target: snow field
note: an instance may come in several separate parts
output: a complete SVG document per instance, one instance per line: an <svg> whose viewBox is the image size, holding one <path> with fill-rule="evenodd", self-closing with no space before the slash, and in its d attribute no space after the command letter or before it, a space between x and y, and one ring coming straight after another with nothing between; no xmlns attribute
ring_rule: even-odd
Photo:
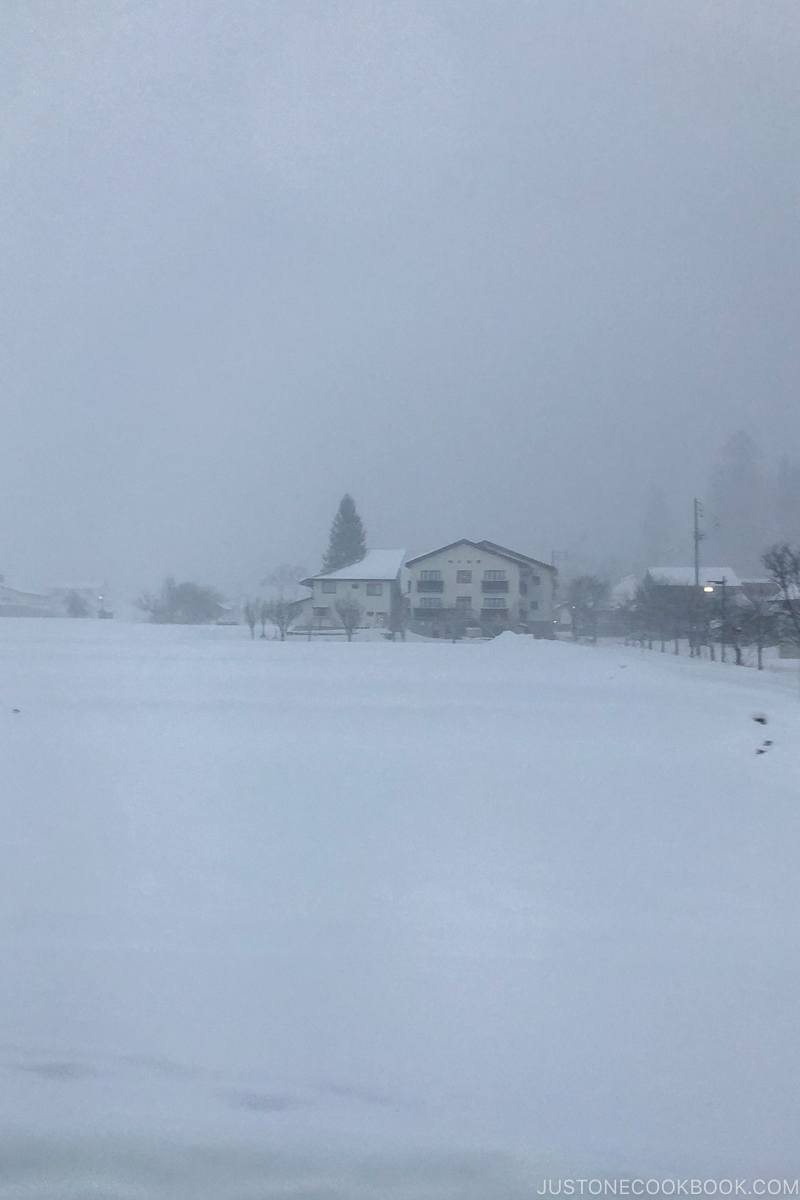
<svg viewBox="0 0 800 1200"><path fill-rule="evenodd" d="M0 733L5 821L0 848L0 930L5 957L0 1063L5 1172L0 1195L74 1196L93 1179L111 1196L529 1197L542 1175L617 1173L792 1175L799 1166L797 1077L799 700L766 675L617 647L583 648L506 635L489 644L250 642L241 629L185 629L116 623L6 620L0 626ZM775 742L766 755L754 754L765 735Z"/></svg>

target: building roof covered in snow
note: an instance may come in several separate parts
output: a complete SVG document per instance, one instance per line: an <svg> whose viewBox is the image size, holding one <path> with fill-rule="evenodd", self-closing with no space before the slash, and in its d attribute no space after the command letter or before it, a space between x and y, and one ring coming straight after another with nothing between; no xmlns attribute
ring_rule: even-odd
<svg viewBox="0 0 800 1200"><path fill-rule="evenodd" d="M300 582L308 585L313 580L387 581L396 579L405 559L405 549L375 549L367 552L363 559L351 565L332 572L322 572Z"/></svg>
<svg viewBox="0 0 800 1200"><path fill-rule="evenodd" d="M46 602L50 599L48 595L40 591L25 587L12 587L0 579L0 600L11 603L22 601Z"/></svg>
<svg viewBox="0 0 800 1200"><path fill-rule="evenodd" d="M657 566L648 568L647 572L655 583L664 584L671 586L694 586L695 580L694 566ZM737 588L741 586L741 581L735 571L729 566L701 566L699 575L701 588L708 581L725 579L728 586Z"/></svg>
<svg viewBox="0 0 800 1200"><path fill-rule="evenodd" d="M530 556L484 539L478 542L467 539L460 539L409 559L406 565L412 566L426 559L459 546L467 546L474 549L493 553L516 563L532 564L551 571L556 572L555 566Z"/></svg>
<svg viewBox="0 0 800 1200"><path fill-rule="evenodd" d="M91 595L95 596L102 595L106 590L103 584L79 582L67 584L63 583L53 586L48 589L49 594L61 596L73 592L84 595Z"/></svg>

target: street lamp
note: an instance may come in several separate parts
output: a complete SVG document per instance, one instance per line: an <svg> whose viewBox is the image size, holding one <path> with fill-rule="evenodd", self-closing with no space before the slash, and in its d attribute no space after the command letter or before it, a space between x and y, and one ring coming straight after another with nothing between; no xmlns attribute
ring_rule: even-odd
<svg viewBox="0 0 800 1200"><path fill-rule="evenodd" d="M724 575L720 580L708 580L704 588L704 592L713 592L716 586L721 587L721 649L720 658L722 662L726 662L726 588L727 580Z"/></svg>

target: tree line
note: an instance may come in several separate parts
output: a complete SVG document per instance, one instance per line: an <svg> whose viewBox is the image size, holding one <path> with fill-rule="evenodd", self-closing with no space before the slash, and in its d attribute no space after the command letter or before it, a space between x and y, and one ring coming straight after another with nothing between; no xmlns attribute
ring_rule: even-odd
<svg viewBox="0 0 800 1200"><path fill-rule="evenodd" d="M268 624L276 628L280 640L285 640L290 627L297 620L303 597L301 590L302 580L309 574L304 567L283 564L265 578L262 583L268 590L267 598L249 599L244 605L243 614L253 639L256 635L256 627L261 624L261 638L266 637L266 628ZM341 500L330 528L327 548L322 561L322 572L331 573L361 561L367 553L366 530L351 495L347 492ZM348 596L339 598L333 608L349 642L362 622L363 610L356 600ZM309 638L314 628L310 614L305 627Z"/></svg>
<svg viewBox="0 0 800 1200"><path fill-rule="evenodd" d="M646 573L631 595L609 605L609 583L594 575L583 575L571 580L567 591L573 638L596 642L601 632L608 631L623 637L626 643L678 653L685 644L691 657L701 656L704 650L713 662L718 654L724 662L729 650L736 665L743 665L745 648L755 650L757 668L762 670L764 649L785 642L800 647L800 548L783 541L772 546L760 558L767 579L743 585L741 591L717 580L710 594L691 585L675 585Z"/></svg>
<svg viewBox="0 0 800 1200"><path fill-rule="evenodd" d="M260 637L276 636L284 640L298 613L303 594L301 581L309 574L305 567L284 563L267 574L260 582L266 593L256 598L247 598L242 607L242 615L253 640L260 626ZM135 603L151 622L162 624L197 624L224 621L229 612L219 590L193 581L177 582L174 577L167 577L158 591L142 593ZM327 548L322 560L322 572L334 572L359 561L367 554L366 530L351 495L345 494L341 500L330 528ZM363 617L363 611L356 601L348 597L340 599L334 607L347 639L351 640ZM75 597L71 615L83 615L79 605L80 597Z"/></svg>

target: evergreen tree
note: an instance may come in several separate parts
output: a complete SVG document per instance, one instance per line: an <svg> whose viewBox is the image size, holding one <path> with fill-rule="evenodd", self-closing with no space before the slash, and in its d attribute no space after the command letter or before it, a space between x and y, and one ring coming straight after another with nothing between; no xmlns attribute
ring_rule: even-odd
<svg viewBox="0 0 800 1200"><path fill-rule="evenodd" d="M331 527L328 548L323 561L323 571L332 572L362 560L366 553L366 533L353 499L349 494L344 494Z"/></svg>

